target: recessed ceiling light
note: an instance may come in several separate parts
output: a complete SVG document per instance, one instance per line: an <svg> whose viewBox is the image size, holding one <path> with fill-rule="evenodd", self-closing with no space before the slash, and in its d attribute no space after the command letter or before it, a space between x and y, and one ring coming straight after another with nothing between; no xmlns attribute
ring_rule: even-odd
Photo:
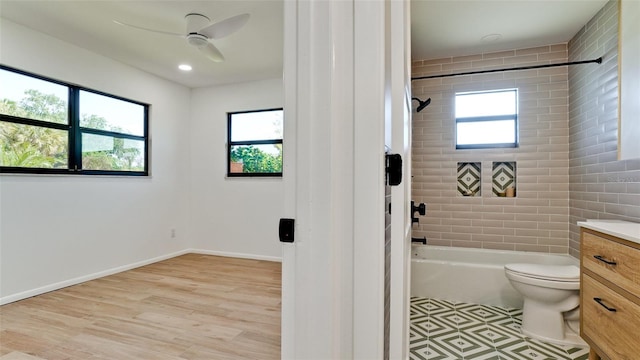
<svg viewBox="0 0 640 360"><path fill-rule="evenodd" d="M494 42L499 40L503 37L501 36L503 35L494 33L495 34L489 34L482 37L481 40L485 42Z"/></svg>
<svg viewBox="0 0 640 360"><path fill-rule="evenodd" d="M181 64L177 67L181 70L184 71L190 71L192 70L192 66L191 66L187 64Z"/></svg>

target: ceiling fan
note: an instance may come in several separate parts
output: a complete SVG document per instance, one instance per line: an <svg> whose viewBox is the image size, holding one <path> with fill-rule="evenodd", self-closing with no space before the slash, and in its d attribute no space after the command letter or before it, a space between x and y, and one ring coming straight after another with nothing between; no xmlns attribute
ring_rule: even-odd
<svg viewBox="0 0 640 360"><path fill-rule="evenodd" d="M188 44L195 47L208 58L215 62L220 62L224 61L224 57L220 51L214 46L211 40L219 39L232 34L244 26L249 19L249 14L243 14L234 16L218 22L212 22L207 16L196 13L190 13L185 16L186 24L186 34L182 34L152 29L142 27L114 20L116 24L141 30L167 35L180 37L186 39Z"/></svg>

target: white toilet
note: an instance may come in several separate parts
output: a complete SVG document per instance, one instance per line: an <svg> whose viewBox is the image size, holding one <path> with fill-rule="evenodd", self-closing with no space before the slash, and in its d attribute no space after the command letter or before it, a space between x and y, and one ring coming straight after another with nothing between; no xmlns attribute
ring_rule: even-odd
<svg viewBox="0 0 640 360"><path fill-rule="evenodd" d="M551 265L517 263L505 265L505 273L511 284L524 298L522 326L522 333L529 337L556 344L586 346L585 342L579 337L579 304L580 272L578 267L574 265Z"/></svg>

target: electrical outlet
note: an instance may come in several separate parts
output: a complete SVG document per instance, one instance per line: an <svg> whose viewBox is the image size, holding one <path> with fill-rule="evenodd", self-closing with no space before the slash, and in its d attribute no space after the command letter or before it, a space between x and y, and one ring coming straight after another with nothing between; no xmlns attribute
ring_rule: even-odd
<svg viewBox="0 0 640 360"><path fill-rule="evenodd" d="M171 238L175 238L176 236L176 229L173 229L172 227L171 232Z"/></svg>

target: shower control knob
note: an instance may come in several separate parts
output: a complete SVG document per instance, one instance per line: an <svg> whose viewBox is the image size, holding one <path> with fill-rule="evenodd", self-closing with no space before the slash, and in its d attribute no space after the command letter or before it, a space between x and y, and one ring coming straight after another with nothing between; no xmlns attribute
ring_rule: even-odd
<svg viewBox="0 0 640 360"><path fill-rule="evenodd" d="M416 212L417 212L421 215L425 215L426 213L426 206L424 203L420 203L417 207L414 202L413 200L411 203L411 208L412 214Z"/></svg>
<svg viewBox="0 0 640 360"><path fill-rule="evenodd" d="M417 222L418 224L419 220L415 215L416 211L419 215L425 215L426 213L426 206L424 203L420 203L417 207L414 201L411 201L411 214L412 224Z"/></svg>

